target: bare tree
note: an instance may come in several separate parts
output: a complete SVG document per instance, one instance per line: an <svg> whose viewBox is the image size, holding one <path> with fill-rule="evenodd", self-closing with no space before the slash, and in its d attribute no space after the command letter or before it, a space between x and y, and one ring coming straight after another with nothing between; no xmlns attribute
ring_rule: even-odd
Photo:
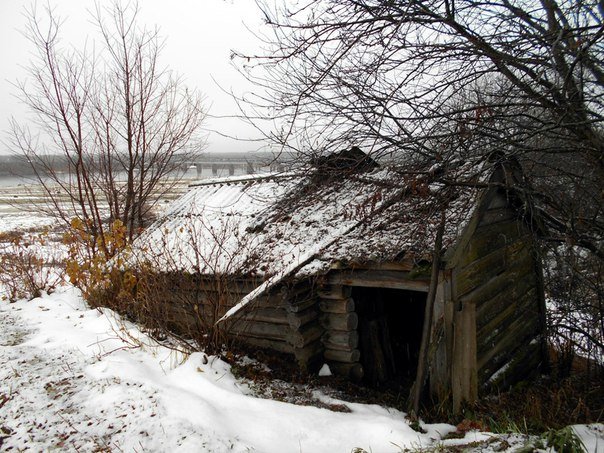
<svg viewBox="0 0 604 453"><path fill-rule="evenodd" d="M565 1L543 0L539 2L499 0L488 2L461 0L386 1L382 0L304 0L291 8L286 1L278 8L270 8L268 2L259 4L275 35L267 38L268 53L255 60L266 72L250 72L250 77L267 88L266 96L255 98L257 107L271 107L270 116L287 118L290 125L277 138L284 141L292 138L295 127L315 124L313 131L333 141L354 139L378 150L407 149L434 155L435 150L418 148L418 138L428 135L440 138L432 126L455 115L483 119L489 115L489 106L510 106L510 125L519 124L525 131L529 122L533 133L554 129L566 132L581 143L582 152L599 171L604 171L602 156L602 87L603 83L602 13L595 1ZM474 105L451 105L450 98L461 90L480 83L483 95Z"/></svg>
<svg viewBox="0 0 604 453"><path fill-rule="evenodd" d="M268 119L281 122L267 137L286 148L308 155L357 144L378 157L389 157L416 173L438 161L442 168L453 167L461 161L474 162L475 171L454 176L445 170L438 179L449 184L475 184L481 172L488 171L485 156L498 151L523 161L528 183L515 189L524 193L529 206L537 206L547 232L543 240L556 257L573 257L563 273L549 274L550 294L563 301L562 288L575 288L573 292L591 296L581 306L573 305L573 311L585 309L592 317L593 331L584 330L591 344L601 345L604 337L601 285L589 284L599 278L604 257L604 12L601 1L589 0L303 0L296 3L257 1L273 34L265 37L266 51L260 55L241 55L241 69L259 88L256 95L241 100L242 113L261 130ZM556 285L555 278L566 278L568 269L583 272L569 285ZM582 281L588 286L580 290L575 287Z"/></svg>
<svg viewBox="0 0 604 453"><path fill-rule="evenodd" d="M104 234L109 223L118 220L125 224L130 240L144 224L149 211L166 190L165 177L201 150L202 142L198 131L205 115L200 94L184 86L180 77L161 66L159 59L163 44L157 29L141 28L137 21L139 9L136 3L122 4L118 0L106 8L97 3L92 15L92 21L100 39L79 49L63 47L60 40L61 21L48 5L42 13L34 8L28 12L28 24L25 34L34 46L35 58L28 67L29 79L16 85L21 99L33 114L37 134L32 134L29 127L12 122L12 142L14 150L26 157L49 200L48 211L68 223L73 216L79 217L101 251L109 255L115 252L104 246ZM57 161L65 167L66 173L57 172Z"/></svg>

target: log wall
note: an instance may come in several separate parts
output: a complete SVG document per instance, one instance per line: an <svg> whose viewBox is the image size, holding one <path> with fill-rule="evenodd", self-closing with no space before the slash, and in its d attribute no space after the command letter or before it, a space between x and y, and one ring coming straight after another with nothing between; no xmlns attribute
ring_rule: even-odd
<svg viewBox="0 0 604 453"><path fill-rule="evenodd" d="M231 320L226 321L226 329L231 337L242 342L292 355L301 369L310 372L316 371L322 364L324 351L323 336L325 330L323 326L318 296L310 280L293 285L279 287L260 297ZM171 285L170 296L166 301L166 317L175 326L176 330L184 331L188 329L199 328L201 318L206 323L212 323L262 282L246 281L228 281L221 289L216 288L216 282L201 280L193 283ZM341 322L339 318L334 317L333 322Z"/></svg>
<svg viewBox="0 0 604 453"><path fill-rule="evenodd" d="M357 331L358 317L355 311L355 305L351 295L351 287L335 283L318 292L319 299L320 323L324 330L322 340L324 360L328 363L333 373L351 378L356 381L360 381L363 376L363 368L360 363L360 352L358 348L359 336Z"/></svg>
<svg viewBox="0 0 604 453"><path fill-rule="evenodd" d="M184 281L174 278L166 292L165 317L177 331L186 332L212 323L237 303L248 293L261 283L249 280L228 282L224 285L217 285L215 281ZM286 305L282 290L276 290L258 298L250 308L226 322L225 329L233 339L256 346L275 350L284 353L295 354L296 348L305 343L303 334L292 331L292 324L303 328L303 320L308 318L309 313L305 313L301 319L292 316Z"/></svg>

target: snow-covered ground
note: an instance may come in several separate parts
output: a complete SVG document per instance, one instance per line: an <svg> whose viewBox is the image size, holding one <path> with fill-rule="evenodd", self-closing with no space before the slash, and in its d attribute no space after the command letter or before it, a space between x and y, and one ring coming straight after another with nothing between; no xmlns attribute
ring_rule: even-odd
<svg viewBox="0 0 604 453"><path fill-rule="evenodd" d="M445 424L422 425L426 433L414 431L401 412L383 407L336 401L349 407L352 412L344 413L308 406L301 406L255 397L247 384L234 378L228 364L218 358L196 353L188 357L178 356L165 347L145 345L145 335L134 325L119 321L113 311L88 309L75 288L65 287L56 293L32 300L0 305L0 450L134 451L273 452L350 452L357 448L370 452L399 452L407 449L469 445L477 451L514 451L527 441L521 436L498 436L488 433L469 432L464 439L441 439L456 428ZM604 452L604 428L600 425L576 427L590 451Z"/></svg>

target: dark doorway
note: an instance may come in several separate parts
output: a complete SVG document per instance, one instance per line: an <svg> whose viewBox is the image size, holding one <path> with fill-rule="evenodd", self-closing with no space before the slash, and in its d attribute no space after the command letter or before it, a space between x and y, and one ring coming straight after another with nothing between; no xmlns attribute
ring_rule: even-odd
<svg viewBox="0 0 604 453"><path fill-rule="evenodd" d="M417 368L426 299L426 292L381 288L353 287L352 295L359 320L358 328L361 359L365 374L365 383L374 388L410 387L414 380Z"/></svg>

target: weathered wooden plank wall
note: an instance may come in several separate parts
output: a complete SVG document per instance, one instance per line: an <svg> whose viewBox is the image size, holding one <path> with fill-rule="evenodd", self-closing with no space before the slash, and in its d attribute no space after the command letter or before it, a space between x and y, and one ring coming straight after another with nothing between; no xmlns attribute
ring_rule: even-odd
<svg viewBox="0 0 604 453"><path fill-rule="evenodd" d="M542 324L540 314L540 292L538 286L538 276L539 264L536 260L532 233L526 223L520 220L502 191L492 193L487 206L455 269L456 336L475 336L475 342L463 341L453 359L453 390L455 395L456 380L461 379L464 385L476 378L476 390L457 388L463 397L474 399L476 391L487 392L496 387L511 384L535 371L540 360L540 336L542 332ZM474 365L456 363L460 360L471 361ZM458 373L471 373L461 377Z"/></svg>

